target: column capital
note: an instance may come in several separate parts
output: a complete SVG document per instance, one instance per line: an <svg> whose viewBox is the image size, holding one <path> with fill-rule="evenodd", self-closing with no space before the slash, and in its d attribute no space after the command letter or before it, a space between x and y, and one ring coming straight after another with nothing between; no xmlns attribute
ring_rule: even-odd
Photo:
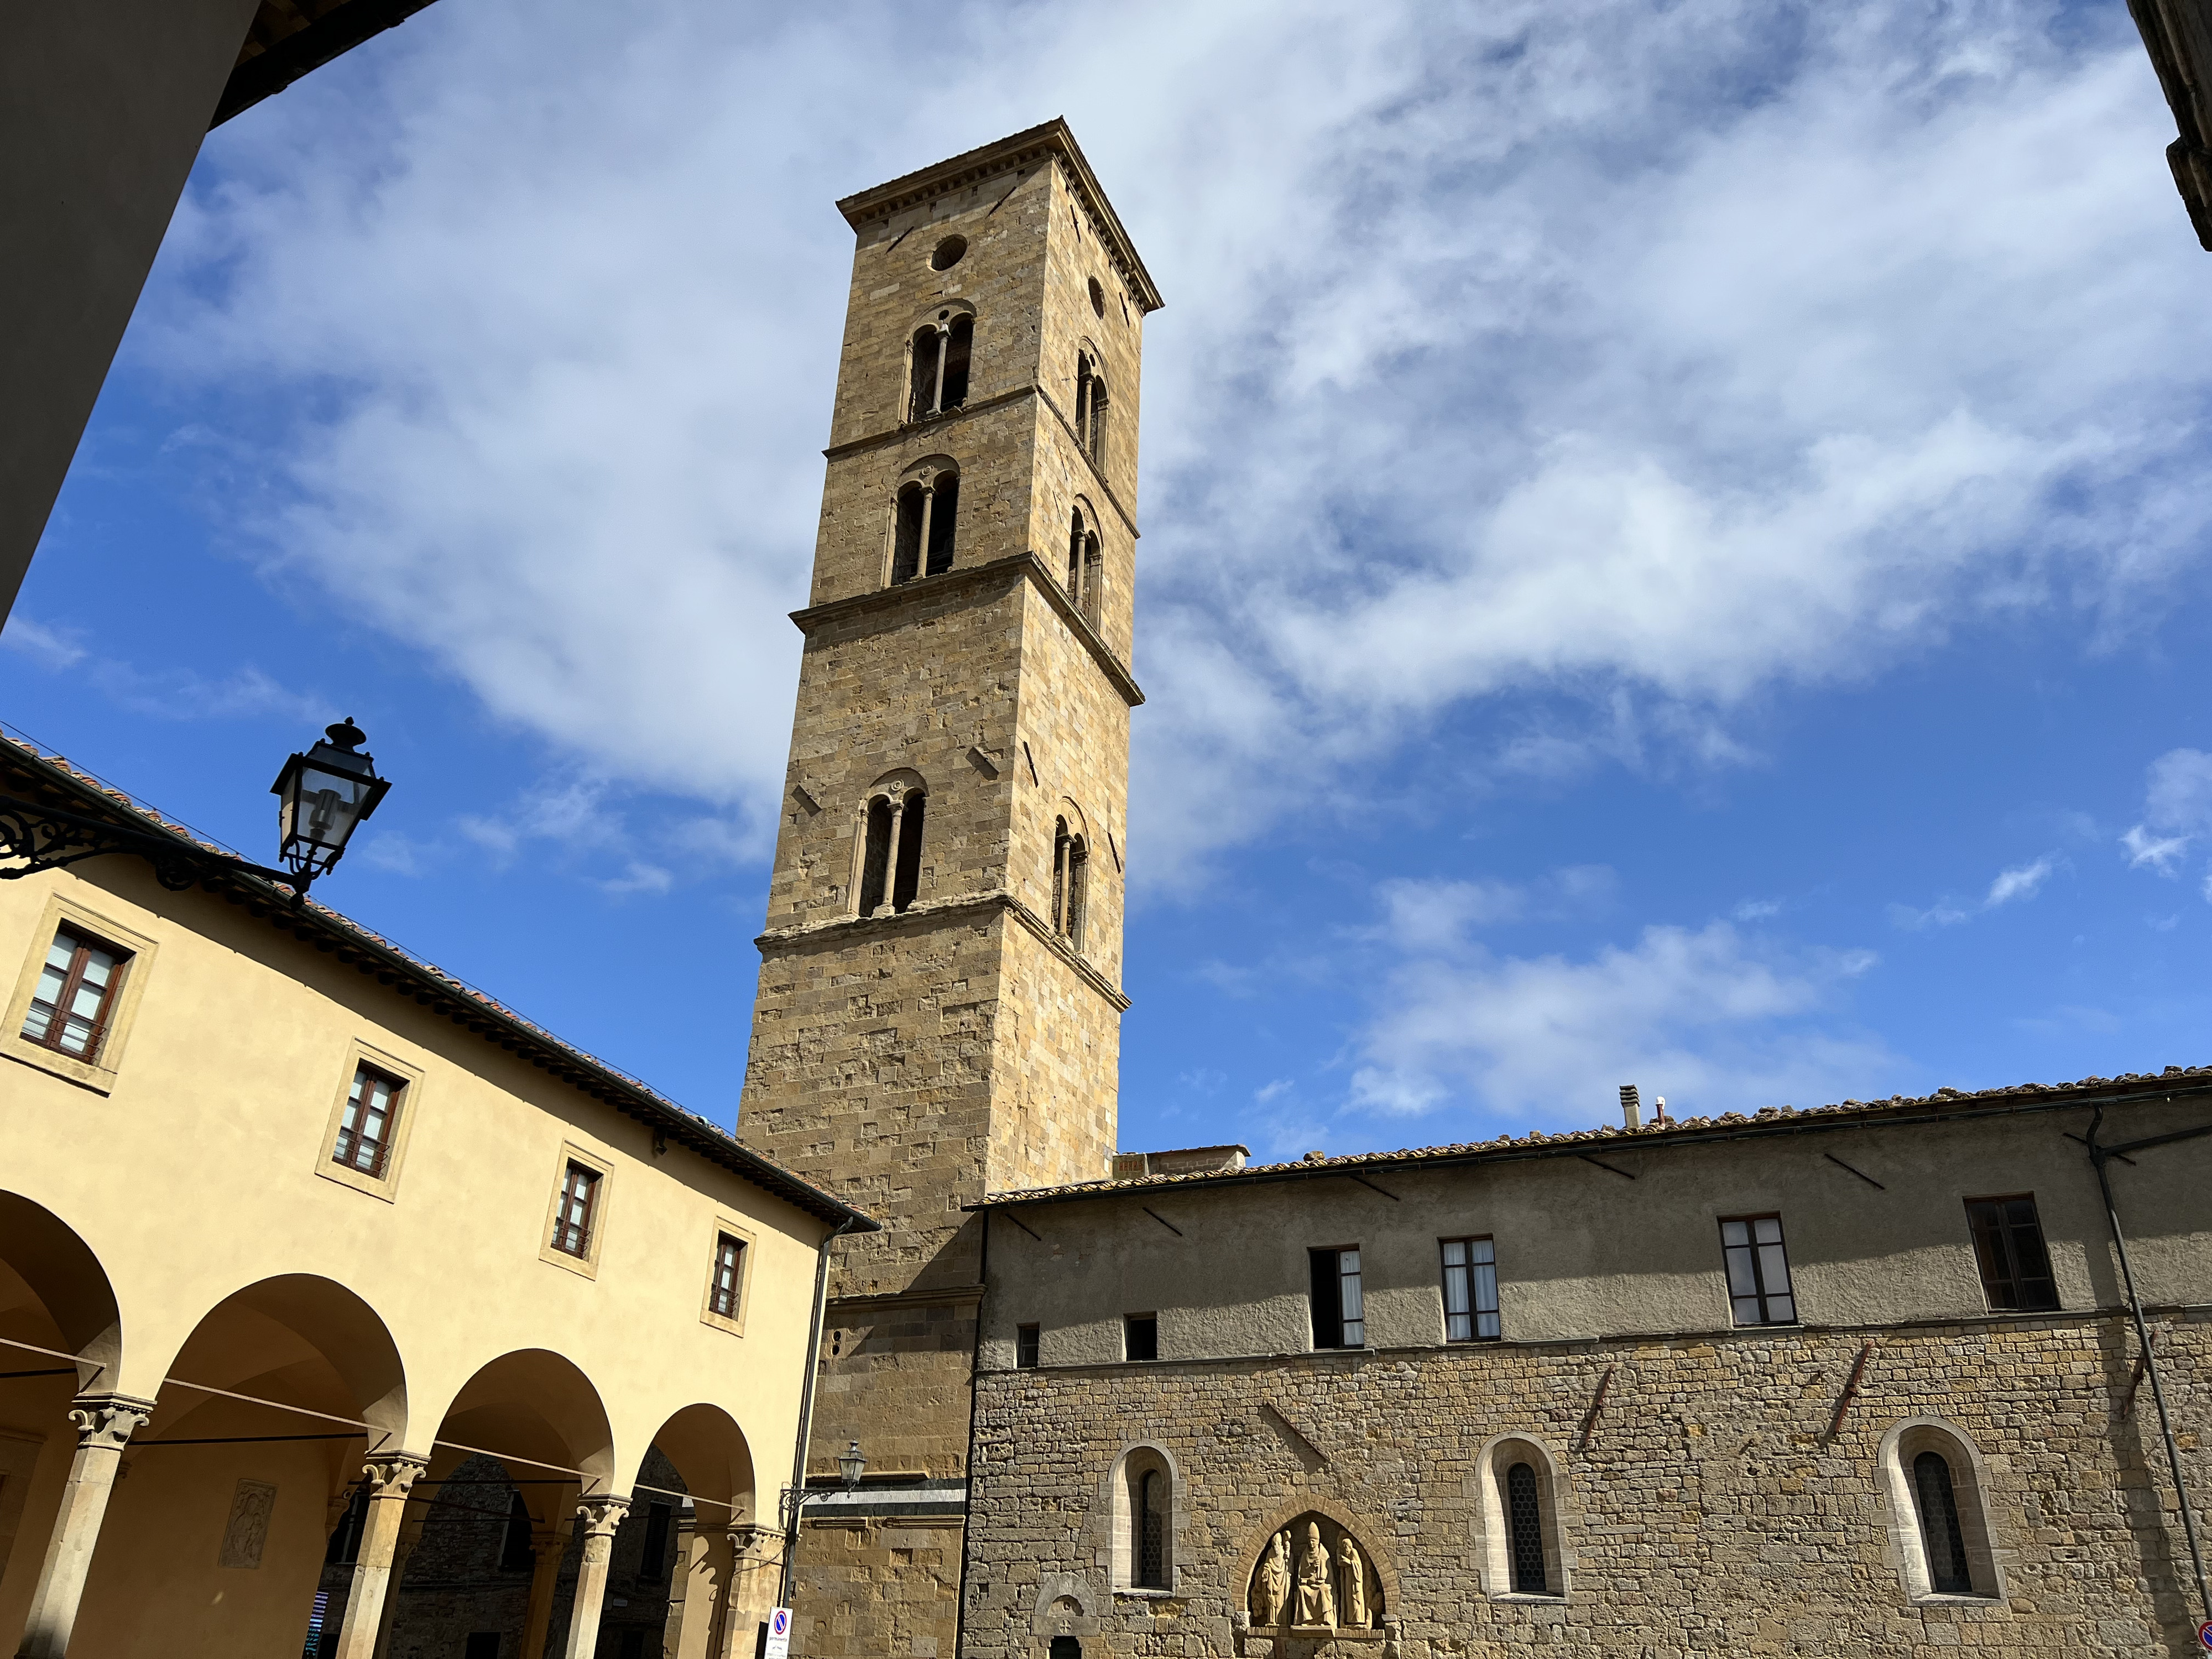
<svg viewBox="0 0 2212 1659"><path fill-rule="evenodd" d="M415 1454L395 1452L379 1454L364 1461L362 1476L369 1485L371 1498L407 1498L414 1484L426 1472L429 1459Z"/></svg>
<svg viewBox="0 0 2212 1659"><path fill-rule="evenodd" d="M630 1501L627 1497L611 1494L584 1496L579 1501L576 1514L583 1522L586 1538L611 1538L628 1511Z"/></svg>
<svg viewBox="0 0 2212 1659"><path fill-rule="evenodd" d="M723 1528L726 1540L734 1553L740 1558L747 1556L772 1534L771 1530L753 1521L730 1522Z"/></svg>
<svg viewBox="0 0 2212 1659"><path fill-rule="evenodd" d="M149 1421L157 1402L120 1394L80 1395L66 1416L76 1431L80 1449L119 1450L134 1433Z"/></svg>

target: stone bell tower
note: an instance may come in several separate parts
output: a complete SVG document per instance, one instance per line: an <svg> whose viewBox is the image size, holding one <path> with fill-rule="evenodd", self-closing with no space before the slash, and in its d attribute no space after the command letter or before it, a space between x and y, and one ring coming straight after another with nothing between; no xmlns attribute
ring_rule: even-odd
<svg viewBox="0 0 2212 1659"><path fill-rule="evenodd" d="M886 1230L836 1247L807 1467L825 1476L848 1441L861 1441L872 1474L908 1474L920 1483L810 1513L849 1516L836 1546L810 1526L797 1559L798 1653L951 1654L980 1281L980 1225L963 1210L987 1191L1104 1177L1115 1142L1129 712L1142 698L1129 672L1141 325L1161 300L1064 122L1053 121L840 202L857 239L809 607L793 614L805 642L738 1133L749 1143L882 1220ZM885 1525L908 1542L876 1547Z"/></svg>

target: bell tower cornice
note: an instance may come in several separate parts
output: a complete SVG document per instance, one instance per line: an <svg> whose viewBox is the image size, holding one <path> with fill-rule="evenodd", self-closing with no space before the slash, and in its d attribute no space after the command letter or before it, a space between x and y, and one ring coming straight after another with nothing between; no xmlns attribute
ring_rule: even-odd
<svg viewBox="0 0 2212 1659"><path fill-rule="evenodd" d="M1164 301L1062 117L842 198L836 205L857 234L902 211L991 177L1051 160L1060 164L1112 261L1144 313L1163 308Z"/></svg>

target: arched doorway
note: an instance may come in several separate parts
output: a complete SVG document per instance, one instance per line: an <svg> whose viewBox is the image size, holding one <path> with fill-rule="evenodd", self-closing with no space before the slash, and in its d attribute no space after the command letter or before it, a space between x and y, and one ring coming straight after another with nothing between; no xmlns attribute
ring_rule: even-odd
<svg viewBox="0 0 2212 1659"><path fill-rule="evenodd" d="M573 1609L581 1604L595 1629L621 1507L601 1503L611 1492L616 1458L610 1421L596 1387L571 1360L548 1349L505 1353L478 1369L455 1395L433 1438L430 1466L410 1492L386 1607L391 1650L539 1656L547 1653L549 1632L561 1633L550 1651L569 1652ZM434 1587L459 1581L475 1587L464 1604ZM344 1582L338 1572L325 1578L326 1586Z"/></svg>
<svg viewBox="0 0 2212 1659"><path fill-rule="evenodd" d="M603 1621L602 1651L618 1657L630 1644L682 1659L743 1659L752 1652L756 1629L775 1603L780 1558L771 1534L763 1534L756 1510L755 1474L749 1441L734 1419L721 1407L698 1402L673 1413L657 1432L634 1487L633 1513L616 1546L618 1563L635 1529L639 1562L653 1568L660 1525L671 1528L662 1641L647 1640L647 1632Z"/></svg>
<svg viewBox="0 0 2212 1659"><path fill-rule="evenodd" d="M113 1446L96 1446L82 1457L69 1414L78 1398L112 1388L122 1361L122 1327L118 1302L107 1275L88 1243L52 1212L17 1193L0 1192L0 1637L12 1651L35 1651L66 1632L80 1603L85 1561L117 1464ZM29 1626L43 1584L54 1589L50 1565L60 1573L60 1605L47 1596L37 1630ZM64 1528L57 1556L58 1528L66 1502L75 1525Z"/></svg>
<svg viewBox="0 0 2212 1659"><path fill-rule="evenodd" d="M401 1446L408 1426L404 1368L385 1322L352 1290L318 1275L289 1274L261 1280L227 1297L203 1316L169 1364L149 1419L122 1451L122 1474L99 1535L73 1645L77 1651L190 1659L229 1659L239 1653L297 1651L305 1640L329 1532L366 1457Z"/></svg>

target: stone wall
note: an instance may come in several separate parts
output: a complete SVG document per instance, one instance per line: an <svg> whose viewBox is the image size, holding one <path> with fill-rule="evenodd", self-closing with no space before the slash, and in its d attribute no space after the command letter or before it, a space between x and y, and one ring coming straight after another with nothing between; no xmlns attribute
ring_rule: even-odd
<svg viewBox="0 0 2212 1659"><path fill-rule="evenodd" d="M980 1376L963 1659L1043 1659L1054 1631L1077 1635L1086 1659L1122 1655L1328 1659L1329 1647L1237 1629L1253 1565L1271 1533L1304 1510L1334 1518L1366 1547L1383 1584L1392 1659L1479 1659L1528 1650L1653 1659L1691 1656L2017 1653L2179 1655L2194 1650L2188 1563L2148 1387L2134 1391L2134 1336L2120 1315L2060 1315L1842 1331L1749 1330L1662 1341L1538 1344L990 1372ZM2001 1597L1911 1597L1879 1464L1884 1436L1913 1418L1942 1419L1978 1450ZM1516 1598L1496 1573L1498 1522L1485 1510L1486 1446L1510 1434L1541 1446L1557 1467L1564 1597ZM1136 1443L1158 1446L1176 1470L1171 1593L1114 1593L1112 1529L1103 1496L1118 1457ZM2195 1492L2212 1489L2212 1309L2166 1310L2157 1339ZM1829 1437L1854 1365L1870 1342L1857 1393ZM1339 1640L1333 1659L1382 1650Z"/></svg>
<svg viewBox="0 0 2212 1659"><path fill-rule="evenodd" d="M957 1520L908 1518L809 1522L802 1530L795 1574L793 1651L815 1659L951 1659L957 1646L959 1572L964 1532Z"/></svg>

